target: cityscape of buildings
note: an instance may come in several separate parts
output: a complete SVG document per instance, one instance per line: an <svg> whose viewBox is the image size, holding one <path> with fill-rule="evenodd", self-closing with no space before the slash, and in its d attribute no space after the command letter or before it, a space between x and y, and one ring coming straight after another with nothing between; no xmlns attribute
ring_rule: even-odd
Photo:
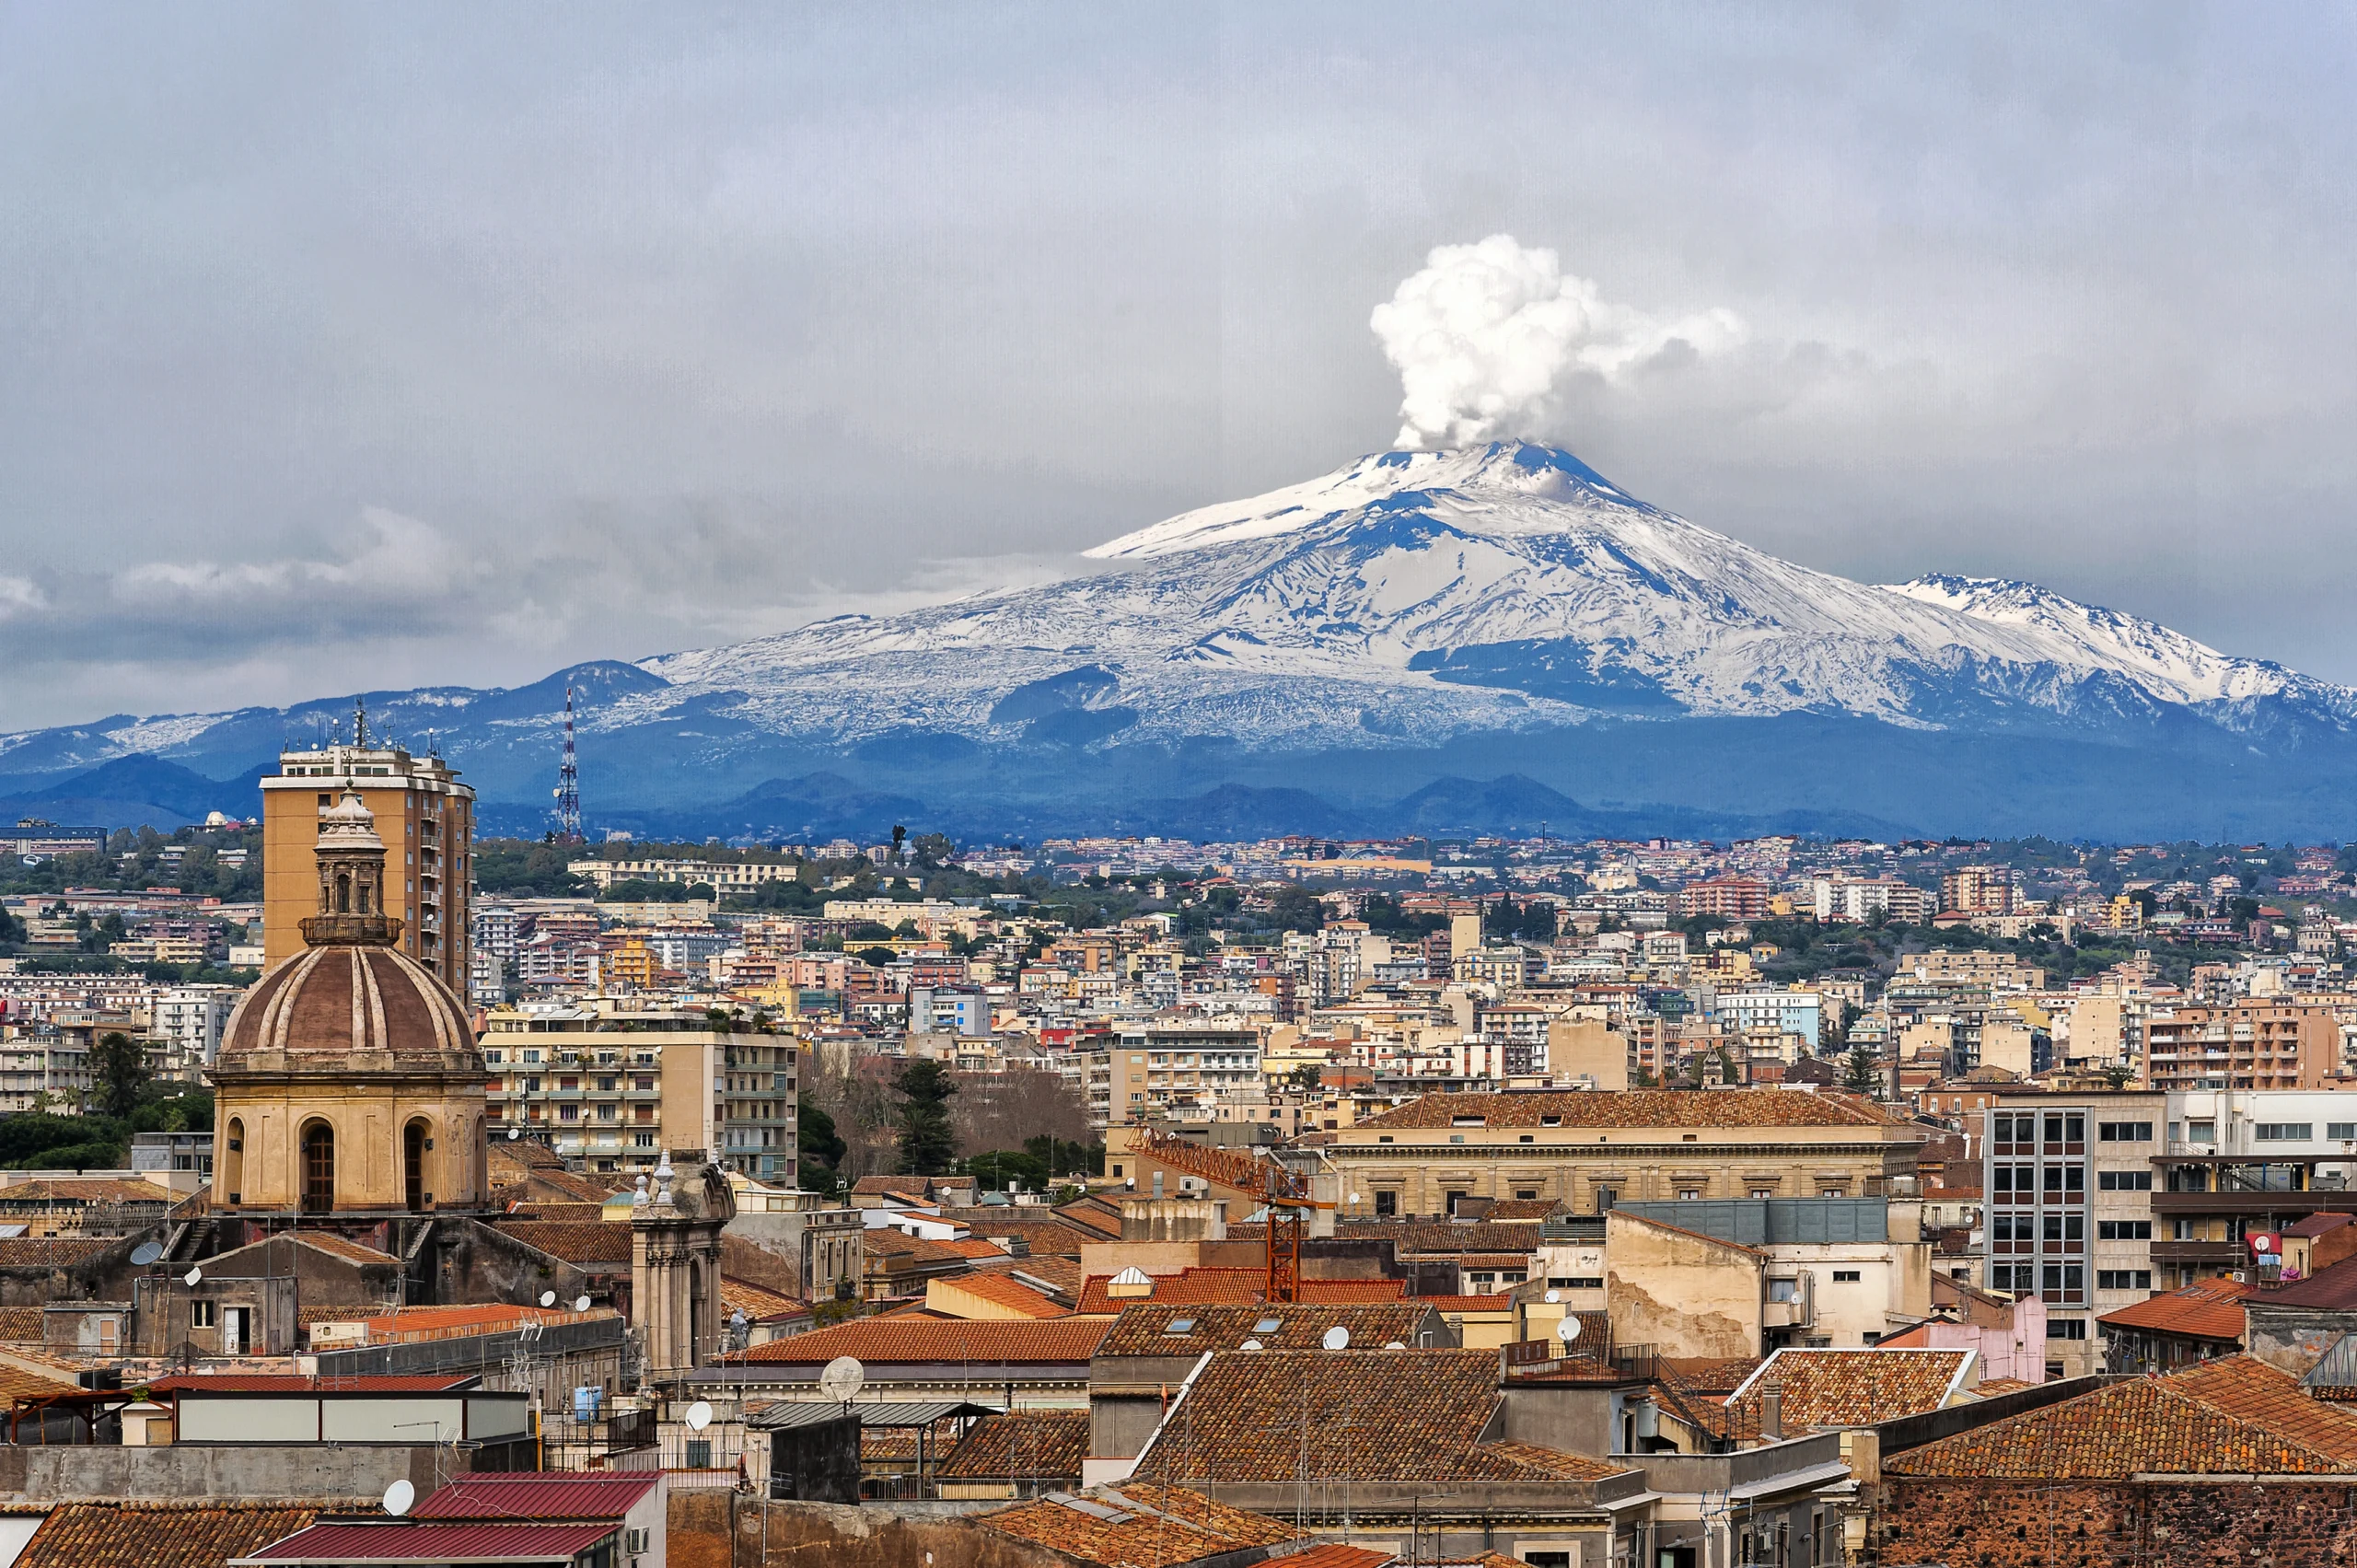
<svg viewBox="0 0 2357 1568"><path fill-rule="evenodd" d="M2357 1423L2338 1402L2357 1326L2357 889L2338 847L1423 839L1374 842L1074 839L962 848L933 834L800 846L475 842L465 780L354 726L354 743L290 750L261 782L260 817L160 836L20 823L9 877L60 885L6 896L0 993L0 1340L12 1405L0 1462L32 1542L171 1540L145 1505L205 1511L216 1562L465 1561L495 1519L507 1561L647 1568L799 1501L925 1508L956 1550L1159 1568L1309 1549L1350 1568L1399 1561L1812 1564L1932 1560L2032 1487L2072 1486L2074 1507L2163 1510L2203 1541L2241 1539L2233 1489L2357 1473ZM802 1516L782 1543L826 1548L838 1526ZM1142 1552L1138 1520L1183 1527Z"/></svg>

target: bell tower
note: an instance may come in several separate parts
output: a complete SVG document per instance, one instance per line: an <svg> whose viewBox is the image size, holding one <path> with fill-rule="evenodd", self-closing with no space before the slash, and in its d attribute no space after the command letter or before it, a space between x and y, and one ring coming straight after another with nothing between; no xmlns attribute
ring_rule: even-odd
<svg viewBox="0 0 2357 1568"><path fill-rule="evenodd" d="M319 892L318 912L299 923L307 944L389 945L399 940L402 923L387 913L383 887L387 849L375 829L374 817L359 793L347 782L339 802L319 808L318 835L314 847Z"/></svg>

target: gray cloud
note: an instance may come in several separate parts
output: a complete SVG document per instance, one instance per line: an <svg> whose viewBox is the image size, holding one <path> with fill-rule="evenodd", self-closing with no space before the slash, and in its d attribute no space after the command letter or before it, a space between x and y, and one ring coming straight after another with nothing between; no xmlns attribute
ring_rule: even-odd
<svg viewBox="0 0 2357 1568"><path fill-rule="evenodd" d="M1439 247L1506 232L1647 321L1723 307L1749 336L1701 366L1668 352L1611 377L1568 375L1538 420L1631 491L1806 563L1875 579L1940 568L2017 575L2163 619L2219 645L2357 679L2342 605L2357 582L2343 522L2357 487L2350 30L2338 12L2145 6L1810 11L1237 6L1142 14L1060 6L779 10L23 7L0 13L0 726L430 680L518 681L575 656L641 655L765 632L855 604L892 605L1067 562L1074 551L1188 506L1295 480L1390 440L1401 391L1367 319Z"/></svg>

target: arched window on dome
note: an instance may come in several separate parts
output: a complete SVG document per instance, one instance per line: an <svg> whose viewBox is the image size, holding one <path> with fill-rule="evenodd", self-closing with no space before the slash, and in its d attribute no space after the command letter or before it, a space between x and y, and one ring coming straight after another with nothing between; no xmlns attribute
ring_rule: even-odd
<svg viewBox="0 0 2357 1568"><path fill-rule="evenodd" d="M424 1118L415 1118L405 1124L402 1138L402 1157L404 1205L411 1213L422 1213L432 1200L426 1186L425 1157L432 1142L429 1124Z"/></svg>
<svg viewBox="0 0 2357 1568"><path fill-rule="evenodd" d="M243 1151L245 1135L242 1119L231 1118L225 1130L226 1144L219 1158L220 1187L228 1203L237 1204L242 1202Z"/></svg>
<svg viewBox="0 0 2357 1568"><path fill-rule="evenodd" d="M335 1203L335 1141L333 1130L326 1121L313 1121L305 1126L300 1135L301 1181L300 1209L307 1213L331 1213Z"/></svg>

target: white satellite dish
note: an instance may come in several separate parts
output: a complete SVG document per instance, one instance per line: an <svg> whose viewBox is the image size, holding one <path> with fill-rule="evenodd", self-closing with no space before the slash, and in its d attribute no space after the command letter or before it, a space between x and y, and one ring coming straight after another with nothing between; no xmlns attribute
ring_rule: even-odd
<svg viewBox="0 0 2357 1568"><path fill-rule="evenodd" d="M415 1497L415 1489L412 1482L405 1479L399 1479L389 1484L383 1494L382 1504L386 1514L395 1517L406 1516L413 1504Z"/></svg>
<svg viewBox="0 0 2357 1568"><path fill-rule="evenodd" d="M839 1402L849 1402L862 1390L865 1381L865 1370L861 1361L843 1354L833 1359L823 1368L818 1382L819 1390L828 1399Z"/></svg>
<svg viewBox="0 0 2357 1568"><path fill-rule="evenodd" d="M586 1294L576 1297L573 1307L573 1310L579 1313L585 1313L591 1309L592 1298Z"/></svg>
<svg viewBox="0 0 2357 1568"><path fill-rule="evenodd" d="M685 1421L691 1431L701 1432L709 1426L713 1418L713 1409L707 1401L698 1400L690 1406L685 1414Z"/></svg>
<svg viewBox="0 0 2357 1568"><path fill-rule="evenodd" d="M520 1127L512 1126L507 1130L506 1136L508 1140L513 1141L520 1137Z"/></svg>
<svg viewBox="0 0 2357 1568"><path fill-rule="evenodd" d="M134 1266L144 1267L155 1263L162 1257L164 1249L158 1242L149 1241L141 1244L131 1255L129 1260Z"/></svg>
<svg viewBox="0 0 2357 1568"><path fill-rule="evenodd" d="M1545 1292L1543 1299L1547 1304L1555 1304L1560 1302L1561 1296L1558 1291L1550 1289Z"/></svg>
<svg viewBox="0 0 2357 1568"><path fill-rule="evenodd" d="M1348 1347L1351 1338L1348 1329L1336 1324L1326 1331L1321 1340L1322 1347L1329 1351L1339 1351Z"/></svg>
<svg viewBox="0 0 2357 1568"><path fill-rule="evenodd" d="M2269 1237L2263 1234L2253 1238L2252 1245L2255 1251L2262 1254L2268 1252L2270 1249L2271 1243Z"/></svg>
<svg viewBox="0 0 2357 1568"><path fill-rule="evenodd" d="M1555 1331L1559 1338L1567 1344L1576 1341L1581 1331L1581 1322L1575 1315L1567 1314L1557 1321Z"/></svg>
<svg viewBox="0 0 2357 1568"><path fill-rule="evenodd" d="M1244 1340L1239 1347L1241 1350L1257 1352L1264 1348L1261 1341L1256 1338Z"/></svg>
<svg viewBox="0 0 2357 1568"><path fill-rule="evenodd" d="M183 1276L184 1283L192 1287L199 1283L203 1277L201 1267L193 1267Z"/></svg>
<svg viewBox="0 0 2357 1568"><path fill-rule="evenodd" d="M541 1307L546 1308L552 1307L556 1300L555 1293L552 1290L542 1292L539 1298L539 1304Z"/></svg>
<svg viewBox="0 0 2357 1568"><path fill-rule="evenodd" d="M1402 1351L1407 1348L1404 1342L1396 1340L1387 1342L1384 1348L1388 1351Z"/></svg>

